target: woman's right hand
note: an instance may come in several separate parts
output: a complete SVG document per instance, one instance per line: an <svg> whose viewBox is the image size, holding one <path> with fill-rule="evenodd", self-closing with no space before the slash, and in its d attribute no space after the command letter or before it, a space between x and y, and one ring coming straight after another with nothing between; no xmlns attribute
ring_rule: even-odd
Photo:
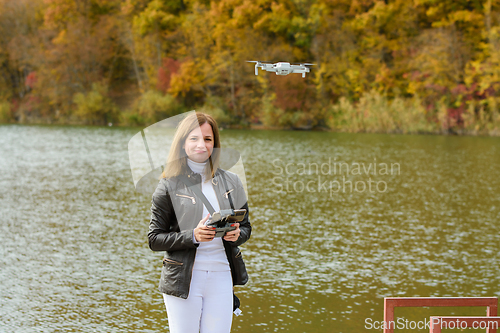
<svg viewBox="0 0 500 333"><path fill-rule="evenodd" d="M194 235L197 242L206 242L210 241L214 238L215 234L215 227L210 227L205 225L205 223L208 219L210 216L210 214L206 214L208 215L200 221L198 225L194 230Z"/></svg>

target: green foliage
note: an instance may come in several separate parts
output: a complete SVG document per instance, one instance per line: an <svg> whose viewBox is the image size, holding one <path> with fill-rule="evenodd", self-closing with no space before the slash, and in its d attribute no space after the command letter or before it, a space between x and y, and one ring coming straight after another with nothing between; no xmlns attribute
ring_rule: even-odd
<svg viewBox="0 0 500 333"><path fill-rule="evenodd" d="M134 125L148 125L180 113L184 111L183 107L172 95L163 93L153 90L149 90L140 97L132 109L123 115L122 121L127 124Z"/></svg>
<svg viewBox="0 0 500 333"><path fill-rule="evenodd" d="M0 101L0 123L8 123L14 121L11 109L12 107L10 103L6 101Z"/></svg>
<svg viewBox="0 0 500 333"><path fill-rule="evenodd" d="M92 90L87 93L78 93L74 95L73 100L76 107L74 114L85 122L90 124L99 125L105 125L111 122L111 123L117 120L118 110L116 106L108 96L108 88L102 84L98 83L94 83L92 86Z"/></svg>
<svg viewBox="0 0 500 333"><path fill-rule="evenodd" d="M259 117L263 125L270 127L277 127L284 126L282 119L283 115L286 114L284 110L279 108L274 105L274 101L276 97L274 94L263 96L262 103L262 109L261 113Z"/></svg>
<svg viewBox="0 0 500 333"><path fill-rule="evenodd" d="M397 97L391 101L386 97L374 91L372 91L363 95L357 103L352 103L345 98L341 98L338 103L331 107L326 123L332 130L350 132L375 132L398 133L438 132L438 128L426 119L426 111L418 97L411 99L405 99Z"/></svg>
<svg viewBox="0 0 500 333"><path fill-rule="evenodd" d="M486 135L491 134L496 135L500 135L500 109L499 111L500 102L499 98L492 97L480 102L471 102L463 116L464 122L464 129L466 133L478 135Z"/></svg>
<svg viewBox="0 0 500 333"><path fill-rule="evenodd" d="M214 96L208 96L206 100L204 105L200 108L195 110L197 111L209 114L216 120L219 125L230 125L232 121L231 117L228 114L223 108L224 103L221 99Z"/></svg>
<svg viewBox="0 0 500 333"><path fill-rule="evenodd" d="M151 31L166 30L174 30L181 21L175 14L179 13L183 8L183 1L171 1L151 0L147 6L134 20L134 24L140 31L141 35L145 35Z"/></svg>

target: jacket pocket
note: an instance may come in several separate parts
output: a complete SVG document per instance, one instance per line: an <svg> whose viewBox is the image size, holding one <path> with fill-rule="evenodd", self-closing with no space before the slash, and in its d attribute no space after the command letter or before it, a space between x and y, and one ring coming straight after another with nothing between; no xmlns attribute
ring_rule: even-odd
<svg viewBox="0 0 500 333"><path fill-rule="evenodd" d="M160 291L169 295L179 296L179 290L182 284L184 273L184 268L183 263L169 260L164 260L162 269L161 274L160 287Z"/></svg>
<svg viewBox="0 0 500 333"><path fill-rule="evenodd" d="M174 260L173 260L169 258L164 258L163 260L163 264L164 266L171 265L182 266L183 264L184 263Z"/></svg>
<svg viewBox="0 0 500 333"><path fill-rule="evenodd" d="M176 292L178 288L181 283L184 269L184 263L179 261L168 258L163 259L162 277L164 280L164 285L166 289L170 292Z"/></svg>
<svg viewBox="0 0 500 333"><path fill-rule="evenodd" d="M233 285L243 285L247 283L248 279L248 275L246 269L245 263L244 263L241 251L238 247L231 247L232 253L232 258L231 258L233 263L232 267L233 269L232 273L233 279Z"/></svg>

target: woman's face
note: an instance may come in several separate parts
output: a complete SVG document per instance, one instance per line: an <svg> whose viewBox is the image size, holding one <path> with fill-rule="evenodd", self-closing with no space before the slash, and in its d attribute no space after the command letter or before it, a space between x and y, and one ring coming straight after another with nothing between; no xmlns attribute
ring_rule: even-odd
<svg viewBox="0 0 500 333"><path fill-rule="evenodd" d="M188 134L183 147L185 151L188 158L195 162L199 163L204 162L211 156L213 149L214 141L212 128L209 123L204 123L204 124L196 128Z"/></svg>

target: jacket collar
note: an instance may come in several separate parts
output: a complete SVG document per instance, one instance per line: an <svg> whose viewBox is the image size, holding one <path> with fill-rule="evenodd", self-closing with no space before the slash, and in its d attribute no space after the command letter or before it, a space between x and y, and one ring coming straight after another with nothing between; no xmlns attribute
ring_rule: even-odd
<svg viewBox="0 0 500 333"><path fill-rule="evenodd" d="M187 174L188 178L195 184L197 184L201 182L202 178L201 174L196 173L194 172L189 168L188 167Z"/></svg>
<svg viewBox="0 0 500 333"><path fill-rule="evenodd" d="M193 172L188 166L187 174L188 178L195 184L201 183L202 179L202 178L201 174ZM219 167L215 172L212 181L215 185L219 182L220 178L221 174L222 176L222 172Z"/></svg>

